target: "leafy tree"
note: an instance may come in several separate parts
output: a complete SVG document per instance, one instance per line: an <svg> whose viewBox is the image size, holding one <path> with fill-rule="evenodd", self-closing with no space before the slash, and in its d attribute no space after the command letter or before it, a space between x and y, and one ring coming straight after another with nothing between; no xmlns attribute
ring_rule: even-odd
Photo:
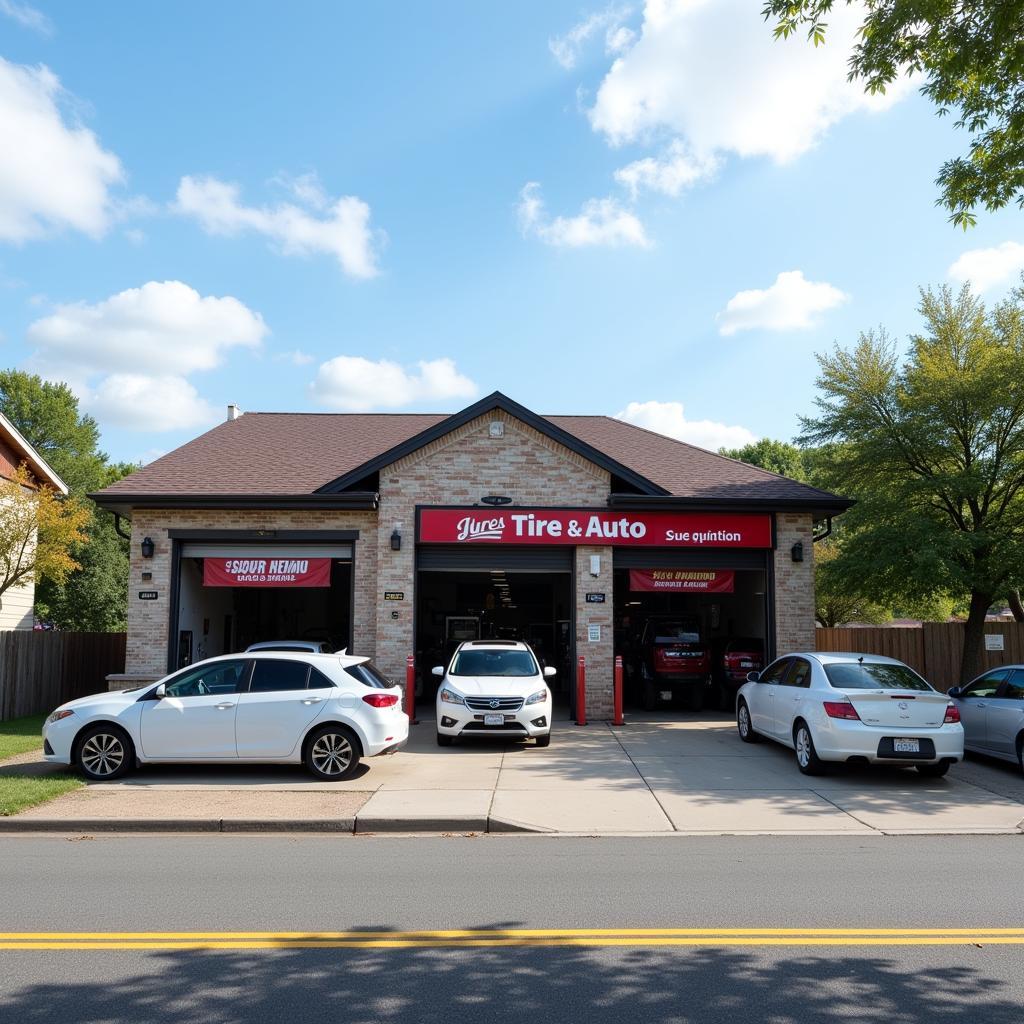
<svg viewBox="0 0 1024 1024"><path fill-rule="evenodd" d="M969 601L961 674L965 680L981 671L984 620L993 601L1024 573L1024 289L989 310L965 288L957 294L944 287L921 292L920 311L927 330L912 338L906 361L901 364L895 345L884 332L862 334L854 348L820 356L818 415L803 420L803 441L809 444L833 443L831 471L860 501L844 518L849 537L836 565L859 575L868 597L884 600L887 594L902 593L918 601L933 601L937 595L962 595Z"/></svg>
<svg viewBox="0 0 1024 1024"><path fill-rule="evenodd" d="M99 447L99 429L93 417L79 413L77 398L66 384L55 384L18 370L0 371L0 408L67 484L71 493L90 512L85 529L87 541L74 545L72 553L79 564L64 581L43 578L36 592L36 616L63 629L94 631L120 631L126 627L128 543L116 534L113 517L100 509L85 496L105 487L138 467L128 464L111 464Z"/></svg>
<svg viewBox="0 0 1024 1024"><path fill-rule="evenodd" d="M720 448L719 454L732 458L799 481L807 481L807 475L803 451L793 444L766 438L736 449Z"/></svg>
<svg viewBox="0 0 1024 1024"><path fill-rule="evenodd" d="M11 478L0 481L0 601L9 588L45 579L61 583L79 566L70 553L72 547L87 542L84 527L89 518L89 512L73 499L65 500L49 487L36 485L30 472L22 464Z"/></svg>
<svg viewBox="0 0 1024 1024"><path fill-rule="evenodd" d="M863 7L864 18L849 61L849 80L861 80L869 93L882 93L898 76L913 73L923 81L921 92L937 106L940 115L957 110L956 128L966 128L971 138L967 154L943 163L936 181L941 194L938 202L950 211L950 220L964 228L976 222L974 211L979 205L994 211L1013 201L1024 207L1024 11L1020 0L844 0ZM836 0L764 0L762 14L775 22L775 38L786 38L804 28L814 46L826 43L828 19Z"/></svg>

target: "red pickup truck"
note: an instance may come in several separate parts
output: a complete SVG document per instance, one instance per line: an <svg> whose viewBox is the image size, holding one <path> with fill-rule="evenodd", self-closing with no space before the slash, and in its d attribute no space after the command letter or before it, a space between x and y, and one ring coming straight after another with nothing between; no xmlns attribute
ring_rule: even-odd
<svg viewBox="0 0 1024 1024"><path fill-rule="evenodd" d="M682 698L686 707L691 710L702 709L711 674L711 658L709 646L703 639L699 620L693 616L650 617L645 624L641 639L641 665L642 701L644 710L654 710L660 703L672 703L677 696Z"/></svg>

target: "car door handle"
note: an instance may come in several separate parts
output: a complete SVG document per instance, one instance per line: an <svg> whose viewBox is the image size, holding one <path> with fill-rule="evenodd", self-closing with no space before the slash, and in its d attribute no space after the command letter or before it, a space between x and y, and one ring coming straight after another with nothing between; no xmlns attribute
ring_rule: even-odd
<svg viewBox="0 0 1024 1024"><path fill-rule="evenodd" d="M302 699L302 703L305 705L312 705L320 702L324 699L320 697L313 697L309 698Z"/></svg>
<svg viewBox="0 0 1024 1024"><path fill-rule="evenodd" d="M221 710L225 710L233 708L236 705L233 703L228 703L226 702L215 705L216 709Z"/></svg>
<svg viewBox="0 0 1024 1024"><path fill-rule="evenodd" d="M982 702L978 702L975 706L979 708L987 707L986 703Z"/></svg>

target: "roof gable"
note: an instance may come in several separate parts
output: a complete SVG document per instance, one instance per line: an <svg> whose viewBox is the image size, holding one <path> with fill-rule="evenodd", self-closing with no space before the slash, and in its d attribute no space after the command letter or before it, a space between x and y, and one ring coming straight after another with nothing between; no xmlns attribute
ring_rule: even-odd
<svg viewBox="0 0 1024 1024"><path fill-rule="evenodd" d="M559 426L551 420L537 415L497 391L458 413L429 426L420 432L317 489L318 494L335 494L360 484L373 474L466 424L495 410L501 410L636 488L642 494L664 496L670 494L668 490Z"/></svg>

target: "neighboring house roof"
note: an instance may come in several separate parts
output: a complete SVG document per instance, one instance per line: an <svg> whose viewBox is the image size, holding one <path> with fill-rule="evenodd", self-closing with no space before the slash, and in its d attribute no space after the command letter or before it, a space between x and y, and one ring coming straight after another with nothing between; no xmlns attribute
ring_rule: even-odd
<svg viewBox="0 0 1024 1024"><path fill-rule="evenodd" d="M68 486L38 453L4 414L0 412L0 438L13 449L19 463L24 462L38 481L65 495L68 493Z"/></svg>
<svg viewBox="0 0 1024 1024"><path fill-rule="evenodd" d="M828 515L850 506L849 500L607 416L538 416L497 392L455 415L417 414L248 413L225 422L95 495L102 505L122 508L148 500L183 505L188 498L248 499L305 497L310 502L342 497L347 489L356 490L376 471L489 410L501 408L604 468L630 488L629 496L636 501L803 507Z"/></svg>

